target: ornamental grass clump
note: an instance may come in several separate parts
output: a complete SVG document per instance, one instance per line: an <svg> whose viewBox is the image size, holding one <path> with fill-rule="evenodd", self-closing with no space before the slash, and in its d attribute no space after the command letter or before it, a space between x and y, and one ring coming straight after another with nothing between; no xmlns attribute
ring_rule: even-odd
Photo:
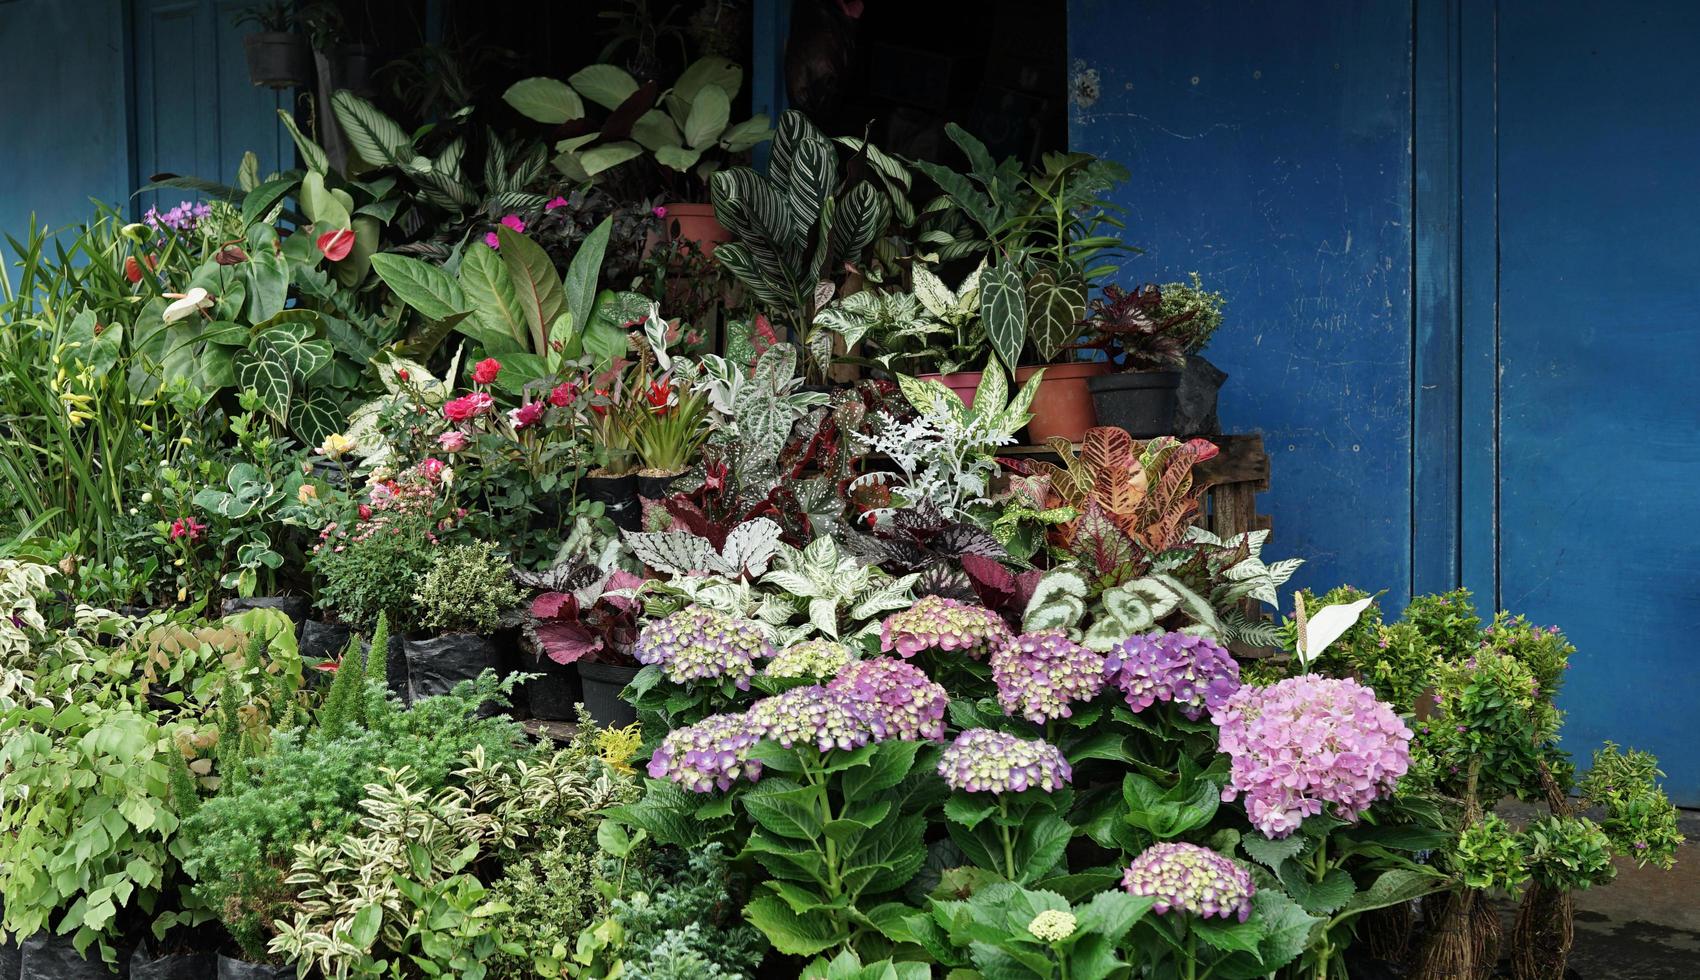
<svg viewBox="0 0 1700 980"><path fill-rule="evenodd" d="M754 782L760 778L762 767L760 761L749 759L749 751L760 739L741 714L715 714L693 725L673 730L656 750L648 765L648 773L653 778L670 780L693 792L706 793L713 789L728 790L742 777Z"/></svg>
<svg viewBox="0 0 1700 980"><path fill-rule="evenodd" d="M963 731L942 754L938 766L938 773L952 789L965 792L1020 793L1033 788L1054 792L1065 788L1072 779L1072 768L1057 747L1040 739L1025 739L984 728Z"/></svg>
<svg viewBox="0 0 1700 980"><path fill-rule="evenodd" d="M1322 813L1327 806L1337 818L1353 822L1380 797L1391 793L1408 768L1411 732L1388 705L1377 700L1373 692L1354 680L1301 676L1287 679L1266 688L1243 687L1210 714L1220 733L1220 749L1231 757L1231 778L1221 797L1227 802L1245 793L1248 817L1267 837L1278 838L1291 834L1306 817Z"/></svg>
<svg viewBox="0 0 1700 980"><path fill-rule="evenodd" d="M1104 684L1105 658L1073 641L1061 630L1045 630L1017 635L993 651L990 662L1000 705L1006 713L1020 716L1039 724L1073 715L1071 703L1089 701L1098 695Z"/></svg>
<svg viewBox="0 0 1700 980"><path fill-rule="evenodd" d="M819 685L812 685L793 689L756 702L745 715L748 728L760 738L771 739L786 748L813 746L823 753L836 749L851 750L867 744L872 740L872 733L848 696Z"/></svg>
<svg viewBox="0 0 1700 980"><path fill-rule="evenodd" d="M885 619L881 632L881 651L895 653L906 659L926 650L961 651L974 658L982 657L998 642L1009 637L1009 630L1000 617L989 609L934 595L921 597L911 608L893 614Z"/></svg>
<svg viewBox="0 0 1700 980"><path fill-rule="evenodd" d="M948 701L946 690L913 665L887 656L857 662L845 668L827 685L827 689L845 698L876 740L893 739L910 741L941 740L944 736L944 719Z"/></svg>
<svg viewBox="0 0 1700 980"><path fill-rule="evenodd" d="M796 643L778 652L766 666L763 673L769 677L782 678L806 678L821 680L832 678L853 659L851 652L844 644L824 638L817 638Z"/></svg>
<svg viewBox="0 0 1700 980"><path fill-rule="evenodd" d="M1133 859L1123 875L1122 886L1130 894L1155 898L1154 911L1159 914L1180 911L1204 918L1217 917L1246 922L1252 912L1252 898L1256 890L1249 872L1227 857L1211 849L1182 842L1163 842L1151 846Z"/></svg>
<svg viewBox="0 0 1700 980"><path fill-rule="evenodd" d="M753 621L700 606L692 606L646 626L636 642L634 654L639 663L660 666L668 679L677 684L687 684L698 680L731 680L739 690L748 690L756 661L770 658L774 652L761 627Z"/></svg>
<svg viewBox="0 0 1700 980"><path fill-rule="evenodd" d="M1158 702L1171 702L1185 718L1195 721L1219 709L1241 685L1238 665L1230 653L1208 637L1176 632L1133 635L1109 652L1104 661L1104 675L1122 692L1131 710L1141 712Z"/></svg>

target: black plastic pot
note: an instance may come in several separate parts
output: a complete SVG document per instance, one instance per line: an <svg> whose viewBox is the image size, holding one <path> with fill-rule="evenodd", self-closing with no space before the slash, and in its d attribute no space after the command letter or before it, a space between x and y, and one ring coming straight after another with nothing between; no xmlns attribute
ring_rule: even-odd
<svg viewBox="0 0 1700 980"><path fill-rule="evenodd" d="M637 721L635 708L620 698L619 693L637 676L638 668L617 665L580 661L577 666L583 692L583 702L592 721L600 727L623 727Z"/></svg>
<svg viewBox="0 0 1700 980"><path fill-rule="evenodd" d="M100 958L94 947L90 947L91 958L86 959L77 953L69 936L56 936L42 931L24 940L21 945L21 963L19 975L23 980L104 980L111 977L124 975L122 971L109 968Z"/></svg>
<svg viewBox="0 0 1700 980"><path fill-rule="evenodd" d="M1179 371L1148 371L1103 374L1088 379L1098 425L1122 428L1137 439L1174 434L1179 385L1183 374Z"/></svg>
<svg viewBox="0 0 1700 980"><path fill-rule="evenodd" d="M17 941L9 937L0 942L0 980L19 980L21 969L21 948Z"/></svg>
<svg viewBox="0 0 1700 980"><path fill-rule="evenodd" d="M129 962L129 980L213 980L217 972L217 956L211 953L196 953L155 956L150 954L145 943L138 945Z"/></svg>
<svg viewBox="0 0 1700 980"><path fill-rule="evenodd" d="M408 659L406 653L406 641L404 637L397 635L391 637L385 655L385 665L386 677L391 693L404 704L411 704L410 679Z"/></svg>
<svg viewBox="0 0 1700 980"><path fill-rule="evenodd" d="M253 85L277 89L291 88L307 84L312 78L313 68L310 49L302 35L283 32L262 32L245 35L243 41L250 80Z"/></svg>
<svg viewBox="0 0 1700 980"><path fill-rule="evenodd" d="M586 476L579 483L585 499L602 502L605 506L607 515L614 524L624 530L637 531L641 526L641 507L638 497L638 477L629 474L622 476Z"/></svg>
<svg viewBox="0 0 1700 980"><path fill-rule="evenodd" d="M220 954L217 958L216 977L220 980L295 980L300 974L295 966L276 966L239 960Z"/></svg>
<svg viewBox="0 0 1700 980"><path fill-rule="evenodd" d="M530 715L534 719L554 721L576 721L575 706L583 700L578 675L570 666L559 665L546 659L525 668L525 672L539 674L526 682L521 689Z"/></svg>
<svg viewBox="0 0 1700 980"><path fill-rule="evenodd" d="M408 639L404 643L409 696L412 702L425 697L449 693L459 682L474 680L486 669L499 671L498 647L491 637L471 634L447 634L435 638L419 640Z"/></svg>
<svg viewBox="0 0 1700 980"><path fill-rule="evenodd" d="M223 615L227 616L250 609L270 608L279 610L289 617L295 625L296 636L300 638L302 625L310 616L310 604L308 598L301 596L258 596L245 598L230 598L223 601L221 609Z"/></svg>
<svg viewBox="0 0 1700 980"><path fill-rule="evenodd" d="M1219 392L1228 375L1202 356L1188 355L1177 391L1177 406L1174 435L1183 437L1216 435L1221 432L1218 410Z"/></svg>
<svg viewBox="0 0 1700 980"><path fill-rule="evenodd" d="M326 661L339 659L347 648L353 633L352 627L345 624L331 623L309 619L301 625L299 647L303 662L309 665Z"/></svg>
<svg viewBox="0 0 1700 980"><path fill-rule="evenodd" d="M676 474L668 476L647 476L639 474L636 478L636 490L639 497L652 500L659 500L671 495L671 485L678 479L681 474Z"/></svg>

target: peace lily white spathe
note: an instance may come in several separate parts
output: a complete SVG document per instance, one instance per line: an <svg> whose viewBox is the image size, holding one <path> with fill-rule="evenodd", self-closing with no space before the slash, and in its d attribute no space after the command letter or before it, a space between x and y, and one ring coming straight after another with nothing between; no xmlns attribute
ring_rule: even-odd
<svg viewBox="0 0 1700 980"><path fill-rule="evenodd" d="M213 299L204 287L193 287L183 294L166 294L178 297L163 310L162 319L164 323L170 324L190 316L197 311L209 308L213 305Z"/></svg>

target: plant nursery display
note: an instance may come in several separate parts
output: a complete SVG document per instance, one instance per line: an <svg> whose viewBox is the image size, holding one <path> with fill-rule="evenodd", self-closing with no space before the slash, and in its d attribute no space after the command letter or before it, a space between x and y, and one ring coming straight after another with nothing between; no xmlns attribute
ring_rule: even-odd
<svg viewBox="0 0 1700 980"><path fill-rule="evenodd" d="M0 919L5 977L202 977L951 980L1315 980L1372 975L1564 977L1577 890L1605 885L1625 862L1669 868L1683 843L1656 758L1610 742L1570 756L1555 700L1576 650L1558 630L1449 592L1394 609L1356 588L1294 592L1269 530L1209 524L1212 469L1227 441L1173 430L1178 369L1226 322L1224 298L1201 281L1139 286L1120 274L1138 247L1106 194L1126 171L1080 152L1002 161L959 125L947 132L966 169L890 153L789 110L774 121L743 109L745 69L710 50L664 80L608 61L506 87L512 132L465 108L405 122L348 90L286 123L300 164L269 174L248 154L232 182L169 176L152 186L193 196L135 222L104 206L82 228L10 237L0 336ZM256 9L255 81L281 85L292 17L291 4ZM641 3L618 42L654 53ZM1526 821L1495 810L1512 797L1539 809Z"/></svg>

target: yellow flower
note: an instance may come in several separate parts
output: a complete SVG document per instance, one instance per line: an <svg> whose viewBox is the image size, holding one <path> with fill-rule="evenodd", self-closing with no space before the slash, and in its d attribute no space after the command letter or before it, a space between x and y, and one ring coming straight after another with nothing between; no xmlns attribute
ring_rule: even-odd
<svg viewBox="0 0 1700 980"><path fill-rule="evenodd" d="M309 503L317 498L317 491L315 485L308 483L303 483L298 490L297 496L300 503L304 505Z"/></svg>
<svg viewBox="0 0 1700 980"><path fill-rule="evenodd" d="M336 460L357 447L356 441L340 433L333 433L325 437L324 442L315 450L320 454L332 460Z"/></svg>

